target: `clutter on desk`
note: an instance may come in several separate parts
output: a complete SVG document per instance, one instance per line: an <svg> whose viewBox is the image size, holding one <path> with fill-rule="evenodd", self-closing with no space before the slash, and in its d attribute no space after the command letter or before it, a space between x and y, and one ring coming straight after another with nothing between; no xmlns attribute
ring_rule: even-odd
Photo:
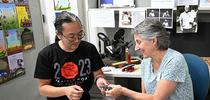
<svg viewBox="0 0 210 100"><path fill-rule="evenodd" d="M122 72L133 72L135 70L133 66L135 65L133 64L128 64L124 66L123 65Z"/></svg>
<svg viewBox="0 0 210 100"><path fill-rule="evenodd" d="M127 61L117 61L119 62L112 63L111 66L118 68L124 67L124 66L128 64ZM140 64L140 60L134 59L136 60L131 60L130 64Z"/></svg>

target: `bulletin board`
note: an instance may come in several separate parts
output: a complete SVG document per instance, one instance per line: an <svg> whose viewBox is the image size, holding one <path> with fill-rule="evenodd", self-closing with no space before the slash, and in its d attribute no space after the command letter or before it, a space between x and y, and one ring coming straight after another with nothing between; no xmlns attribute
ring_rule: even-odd
<svg viewBox="0 0 210 100"><path fill-rule="evenodd" d="M24 62L23 55L25 50L29 50L30 49L35 48L32 26L31 16L29 8L28 0L0 0L0 84L4 83L19 76L21 76L25 74Z"/></svg>

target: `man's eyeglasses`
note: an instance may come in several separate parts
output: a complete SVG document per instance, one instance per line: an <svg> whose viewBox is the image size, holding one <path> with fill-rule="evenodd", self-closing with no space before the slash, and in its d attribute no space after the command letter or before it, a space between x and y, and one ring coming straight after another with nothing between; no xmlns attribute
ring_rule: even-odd
<svg viewBox="0 0 210 100"><path fill-rule="evenodd" d="M82 29L80 32L76 33L69 33L67 36L63 35L66 39L71 41L74 40L74 39L76 35L78 40L79 38L79 40L83 38L85 35L84 31Z"/></svg>

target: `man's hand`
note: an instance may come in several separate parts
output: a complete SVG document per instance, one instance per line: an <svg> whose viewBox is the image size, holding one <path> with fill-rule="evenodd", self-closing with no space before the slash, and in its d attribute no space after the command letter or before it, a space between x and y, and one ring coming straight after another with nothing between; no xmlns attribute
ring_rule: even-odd
<svg viewBox="0 0 210 100"><path fill-rule="evenodd" d="M96 80L96 84L97 86L100 90L102 94L104 94L106 90L103 88L101 88L101 87L109 85L108 81L103 78L104 77L100 77Z"/></svg>
<svg viewBox="0 0 210 100"><path fill-rule="evenodd" d="M93 72L94 74L95 82L97 86L100 90L103 95L105 92L106 91L100 88L101 86L108 85L109 84L107 80L104 78L104 74L102 70L100 69L98 70Z"/></svg>
<svg viewBox="0 0 210 100"><path fill-rule="evenodd" d="M64 90L67 97L71 100L80 100L80 98L81 98L84 91L83 90L80 86L76 85L71 86L65 87L64 86Z"/></svg>

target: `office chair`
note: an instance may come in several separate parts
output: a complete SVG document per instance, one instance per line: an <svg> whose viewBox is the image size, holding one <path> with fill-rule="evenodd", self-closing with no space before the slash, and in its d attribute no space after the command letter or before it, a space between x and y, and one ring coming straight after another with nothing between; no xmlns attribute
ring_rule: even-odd
<svg viewBox="0 0 210 100"><path fill-rule="evenodd" d="M193 85L194 97L195 100L205 100L206 97L208 93L210 78L209 75L209 71L208 66L203 59L202 59L196 55L192 54L183 54L187 63L189 69L189 73L190 73Z"/></svg>

